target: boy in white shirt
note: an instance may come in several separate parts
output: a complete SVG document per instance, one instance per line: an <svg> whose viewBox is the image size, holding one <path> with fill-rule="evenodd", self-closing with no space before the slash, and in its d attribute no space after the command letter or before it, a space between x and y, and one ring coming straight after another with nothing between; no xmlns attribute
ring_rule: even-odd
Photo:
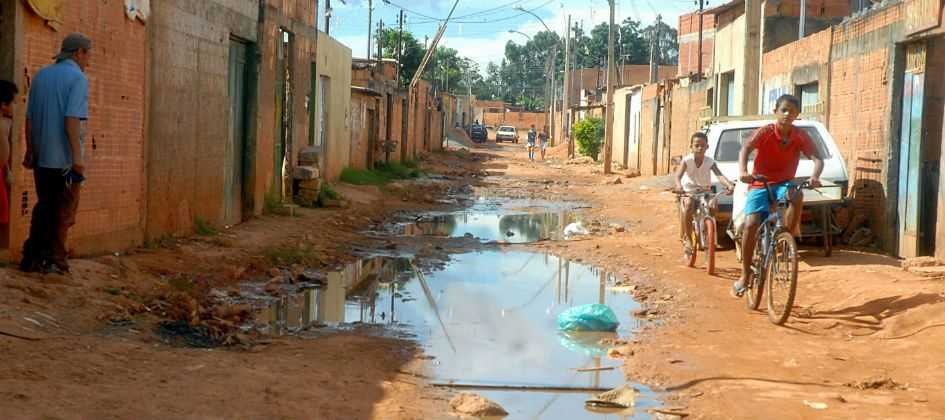
<svg viewBox="0 0 945 420"><path fill-rule="evenodd" d="M705 155L708 148L708 139L705 133L697 132L691 136L690 147L692 152L684 157L675 174L675 184L674 193L692 193L711 189L711 173L715 174L723 186L730 192L734 189L734 184L727 179L718 168L716 162L710 157ZM691 234L692 225L690 221L695 210L695 201L692 196L679 196L680 222L681 228L680 233L682 242L686 245ZM712 202L713 212L716 204Z"/></svg>

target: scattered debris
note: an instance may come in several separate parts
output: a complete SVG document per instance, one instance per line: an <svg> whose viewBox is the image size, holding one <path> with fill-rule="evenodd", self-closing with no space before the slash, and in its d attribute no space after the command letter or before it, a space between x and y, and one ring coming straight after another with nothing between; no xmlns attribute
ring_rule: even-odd
<svg viewBox="0 0 945 420"><path fill-rule="evenodd" d="M907 385L899 384L892 379L886 376L879 376L860 381L845 383L844 386L861 390L904 390L908 388Z"/></svg>
<svg viewBox="0 0 945 420"><path fill-rule="evenodd" d="M803 399L803 404L813 409L818 410L824 410L828 408L828 404L821 402L815 402L804 400Z"/></svg>
<svg viewBox="0 0 945 420"><path fill-rule="evenodd" d="M566 226L564 230L564 236L567 237L582 235L587 235L591 233L585 228L581 222L575 222Z"/></svg>
<svg viewBox="0 0 945 420"><path fill-rule="evenodd" d="M465 392L461 392L450 401L450 406L453 411L458 414L478 417L495 416L505 416L509 413L496 403L477 394Z"/></svg>
<svg viewBox="0 0 945 420"><path fill-rule="evenodd" d="M618 408L623 409L633 407L635 404L636 395L639 391L625 384L625 385L597 395L593 398L586 401L585 405L590 407L599 408Z"/></svg>

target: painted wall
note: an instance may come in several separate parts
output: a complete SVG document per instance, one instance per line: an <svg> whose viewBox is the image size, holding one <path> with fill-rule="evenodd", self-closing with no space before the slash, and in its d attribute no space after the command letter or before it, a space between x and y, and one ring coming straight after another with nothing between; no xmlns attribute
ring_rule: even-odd
<svg viewBox="0 0 945 420"><path fill-rule="evenodd" d="M728 100L734 101L733 115L744 115L742 107L744 91L743 90L746 74L744 62L745 36L745 18L743 14L736 15L736 8L725 12L719 16L720 21L728 22L719 27L715 35L713 72L714 76L715 107L716 115L726 115L719 109L722 105L723 86L721 82L722 74L727 72L734 71L734 96ZM732 13L734 16L725 16Z"/></svg>
<svg viewBox="0 0 945 420"><path fill-rule="evenodd" d="M350 161L350 142L351 64L351 49L321 32L318 32L318 50L315 56L317 61L316 68L319 77L326 76L329 83L328 91L330 95L325 103L328 107L327 144L323 145L323 176L328 180L336 180L340 175L341 171ZM314 115L319 115L318 105L321 101L315 99ZM320 136L319 128L317 122L314 127L316 139Z"/></svg>

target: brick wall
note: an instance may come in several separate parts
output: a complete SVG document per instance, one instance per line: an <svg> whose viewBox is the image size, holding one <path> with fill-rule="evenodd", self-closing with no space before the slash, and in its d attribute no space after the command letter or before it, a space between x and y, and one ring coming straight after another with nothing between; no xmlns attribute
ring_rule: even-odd
<svg viewBox="0 0 945 420"><path fill-rule="evenodd" d="M702 130L701 118L707 107L706 102L707 89L710 85L710 79L697 83L691 83L686 86L676 85L672 87L671 94L670 135L670 146L669 151L671 160L689 153L690 149L689 145L692 133Z"/></svg>
<svg viewBox="0 0 945 420"><path fill-rule="evenodd" d="M854 211L867 217L872 228L888 246L891 232L887 227L895 223L887 217L887 195L890 187L886 182L889 165L887 158L891 143L896 136L891 130L892 113L891 86L894 77L890 60L893 55L894 42L901 35L900 6L897 4L836 26L832 35L830 102L828 113L829 129L846 161L851 182L851 194L854 200Z"/></svg>
<svg viewBox="0 0 945 420"><path fill-rule="evenodd" d="M834 31L830 28L764 54L762 61L762 100L760 104L762 113L771 113L774 108L774 103L779 96L786 93L795 94L795 86L817 82L819 90L818 96L823 103L829 93L829 74L830 48ZM826 107L821 107L821 115Z"/></svg>
<svg viewBox="0 0 945 420"><path fill-rule="evenodd" d="M230 0L195 2L184 0L167 0L153 3L149 38L151 71L149 100L148 155L148 209L146 223L146 235L151 238L167 234L190 233L194 219L199 218L216 225L224 225L225 166L239 163L242 151L228 150L230 103L228 86L229 74L230 34L251 42L256 39L258 7L251 2ZM245 90L246 100L252 100L256 94L250 87ZM246 68L248 78L255 69L254 63L248 61ZM252 118L251 109L247 109L247 120ZM180 22L193 22L198 24L184 25Z"/></svg>
<svg viewBox="0 0 945 420"><path fill-rule="evenodd" d="M577 69L572 71L572 81L570 101L575 105L579 103L580 93L581 89L592 91L606 87L606 68L588 68L586 69ZM618 79L617 86L632 86L647 83L649 79L649 65L634 65L629 64L621 67L622 74ZM660 65L658 71L658 80L662 80L672 78L677 75L677 67L673 65ZM604 101L603 96L597 100Z"/></svg>
<svg viewBox="0 0 945 420"><path fill-rule="evenodd" d="M507 112L503 113L484 113L482 123L487 126L492 128L496 128L501 125L508 125L516 127L519 130L528 130L531 125L535 125L536 129L539 129L547 124L548 114L543 112Z"/></svg>
<svg viewBox="0 0 945 420"><path fill-rule="evenodd" d="M690 13L679 16L678 38L679 56L677 75L686 75L698 72L698 59L699 53L698 44L699 20L698 13ZM708 72L712 67L715 26L715 14L702 14L703 25L702 60L703 71Z"/></svg>
<svg viewBox="0 0 945 420"><path fill-rule="evenodd" d="M68 247L73 254L87 254L126 248L140 243L143 238L142 224L145 198L144 157L146 50L146 28L141 22L127 19L121 3L89 0L62 2L63 25L57 32L50 28L21 2L15 2L23 16L22 26L17 32L22 50L16 52L16 81L24 98L28 96L28 81L43 67L52 63L52 56L58 53L61 39L70 32L81 31L93 40L93 49L90 65L86 73L89 80L89 121L84 151L88 168L76 225L70 232ZM36 199L31 172L24 171L20 165L12 165L14 183L11 195L11 250L14 258L20 254L20 246L27 236L31 209ZM17 139L14 143L14 162L22 156L24 140L22 132L26 103L25 98L16 113Z"/></svg>

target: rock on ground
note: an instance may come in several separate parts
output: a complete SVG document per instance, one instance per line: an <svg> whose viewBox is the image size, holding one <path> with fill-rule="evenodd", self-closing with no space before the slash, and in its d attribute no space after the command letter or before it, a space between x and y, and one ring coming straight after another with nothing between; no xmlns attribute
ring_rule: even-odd
<svg viewBox="0 0 945 420"><path fill-rule="evenodd" d="M489 416L504 416L508 414L503 408L496 403L477 394L464 392L455 396L450 402L450 406L454 412L464 415L480 417Z"/></svg>

